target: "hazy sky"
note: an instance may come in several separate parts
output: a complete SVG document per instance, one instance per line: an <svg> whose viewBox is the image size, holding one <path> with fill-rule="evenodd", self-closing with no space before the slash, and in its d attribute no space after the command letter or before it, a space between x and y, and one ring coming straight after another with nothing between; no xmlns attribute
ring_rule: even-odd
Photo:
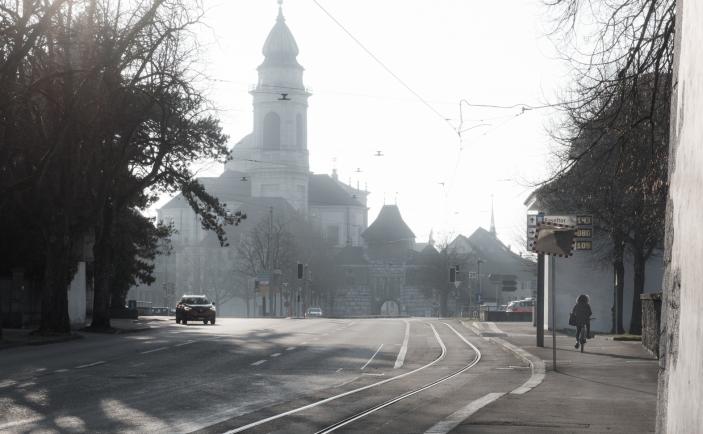
<svg viewBox="0 0 703 434"><path fill-rule="evenodd" d="M436 240L459 233L470 235L478 226L489 227L491 196L494 200L496 226L500 239L516 248L525 223L523 201L530 192L529 183L542 179L548 172L551 142L545 131L556 113L551 109L529 111L463 107L464 129L480 124L489 124L464 133L462 142L454 130L459 122L459 100L464 99L474 104L509 105L521 103L537 105L555 101L555 94L566 84L565 64L555 59L551 43L543 35L548 26L542 0L317 0L320 4L435 110L431 110L379 65L312 0L284 0L283 12L300 48L299 62L305 67L305 83L312 91L308 116L308 138L311 171L329 174L336 165L341 180L368 186L370 197L369 221L373 220L384 203L396 203L419 241L425 241L433 228ZM277 0L204 0L207 12L202 21L208 26L197 33L202 46L202 66L211 79L206 84L232 146L252 129L252 100L247 90L256 82L256 68L262 61L261 47L277 16ZM222 172L222 165L209 165L200 173L212 176ZM383 151L384 157L373 157L376 150Z"/></svg>

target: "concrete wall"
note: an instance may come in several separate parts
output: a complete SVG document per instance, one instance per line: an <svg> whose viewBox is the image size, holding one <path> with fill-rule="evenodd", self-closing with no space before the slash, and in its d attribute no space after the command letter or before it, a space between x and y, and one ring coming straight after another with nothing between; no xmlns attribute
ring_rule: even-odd
<svg viewBox="0 0 703 434"><path fill-rule="evenodd" d="M77 271L70 285L68 293L68 310L71 326L84 327L86 320L86 262L79 262Z"/></svg>
<svg viewBox="0 0 703 434"><path fill-rule="evenodd" d="M703 257L703 202L700 198L703 194L703 25L703 3L699 0L677 0L677 64L672 112L670 160L670 186L667 221L666 245L667 251L667 270L663 285L664 293L661 353L657 433L688 433L701 432L703 425L703 358Z"/></svg>

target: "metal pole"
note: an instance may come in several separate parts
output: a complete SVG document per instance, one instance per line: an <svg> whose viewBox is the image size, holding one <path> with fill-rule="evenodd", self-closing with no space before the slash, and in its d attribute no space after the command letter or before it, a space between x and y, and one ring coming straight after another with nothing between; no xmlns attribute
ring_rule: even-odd
<svg viewBox="0 0 703 434"><path fill-rule="evenodd" d="M544 253L539 253L537 264L538 269L537 276L537 299L535 305L534 314L536 317L536 338L537 340L536 345L539 347L544 347L544 272Z"/></svg>
<svg viewBox="0 0 703 434"><path fill-rule="evenodd" d="M555 295L556 285L555 275L556 257L551 255L550 260L550 272L551 288L550 293L551 299L552 323L553 357L553 370L556 371L557 369L556 354L556 299Z"/></svg>

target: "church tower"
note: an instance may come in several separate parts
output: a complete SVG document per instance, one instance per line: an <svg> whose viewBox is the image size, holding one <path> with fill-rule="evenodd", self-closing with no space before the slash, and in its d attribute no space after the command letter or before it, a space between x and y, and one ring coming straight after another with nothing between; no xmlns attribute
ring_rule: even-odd
<svg viewBox="0 0 703 434"><path fill-rule="evenodd" d="M307 112L309 92L305 88L303 82L303 67L297 62L298 47L292 34L285 22L282 10L282 0L279 0L278 17L263 46L264 61L258 68L258 83L250 93L253 97L254 125L253 133L247 140L248 155L254 160L247 170L251 176L251 194L255 197L280 197L285 199L297 210L306 214L308 205L309 164L307 144Z"/></svg>

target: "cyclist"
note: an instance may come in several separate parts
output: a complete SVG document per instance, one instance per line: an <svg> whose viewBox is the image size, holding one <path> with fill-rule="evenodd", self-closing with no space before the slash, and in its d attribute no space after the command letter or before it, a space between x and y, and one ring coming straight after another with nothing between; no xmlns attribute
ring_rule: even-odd
<svg viewBox="0 0 703 434"><path fill-rule="evenodd" d="M577 302L572 310L575 320L575 324L577 328L576 333L576 343L574 347L578 349L581 344L586 342L586 337L590 335L590 318L592 315L592 311L589 302L589 296L582 294L577 298ZM583 334L585 330L585 335Z"/></svg>

